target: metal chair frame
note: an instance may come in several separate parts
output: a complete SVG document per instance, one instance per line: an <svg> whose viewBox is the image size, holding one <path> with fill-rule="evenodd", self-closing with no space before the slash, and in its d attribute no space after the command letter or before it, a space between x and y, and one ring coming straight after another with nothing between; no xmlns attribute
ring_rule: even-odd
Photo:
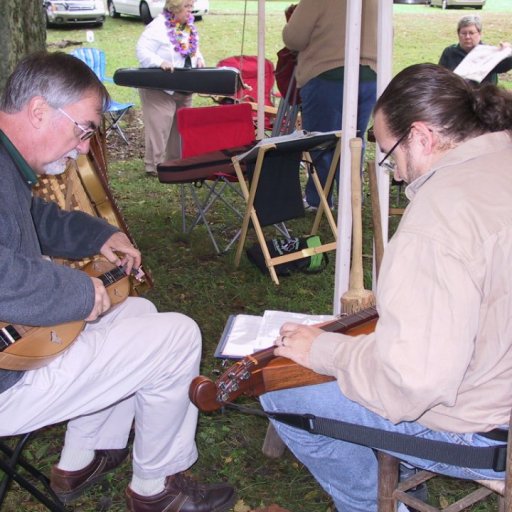
<svg viewBox="0 0 512 512"><path fill-rule="evenodd" d="M181 159L159 163L157 167L160 182L180 184L180 192L182 223L182 229L185 234L190 234L194 227L203 223L218 255L227 252L240 236L239 229L225 246L221 247L206 216L218 200L231 210L241 220L244 214L238 209L236 202L225 197L225 192L230 188L234 193L232 197L235 201L240 197L243 203L243 196L239 189L237 177L233 168L230 155L245 151L254 144L254 130L251 107L247 104L202 107L188 107L177 110L177 123L181 138ZM187 190L190 194L197 212L187 222L186 201ZM198 188L205 186L208 191L204 196L198 193ZM184 165L187 169L184 174L176 169L182 169ZM195 161L198 157L202 161Z"/></svg>
<svg viewBox="0 0 512 512"><path fill-rule="evenodd" d="M14 447L9 446L6 442L0 440L0 471L5 474L0 482L0 510L12 482L16 482L49 510L52 512L66 512L66 507L50 487L50 482L48 477L25 460L22 455L23 450L30 439L32 433L26 433L19 437ZM39 487L35 486L39 482Z"/></svg>

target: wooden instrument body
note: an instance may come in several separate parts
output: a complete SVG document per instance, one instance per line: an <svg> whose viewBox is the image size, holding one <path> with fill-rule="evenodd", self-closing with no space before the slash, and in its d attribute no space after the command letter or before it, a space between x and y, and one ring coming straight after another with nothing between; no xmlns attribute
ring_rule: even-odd
<svg viewBox="0 0 512 512"><path fill-rule="evenodd" d="M13 333L21 337L0 352L0 368L12 370L30 370L44 366L68 348L76 339L84 327L85 321L80 320L53 326L25 326L0 322L0 330L3 336ZM106 287L107 292L113 306L123 301L130 294L130 278L126 274L122 277L119 271L117 279ZM98 259L87 265L83 270L93 277L100 277L110 273L115 267L107 261Z"/></svg>
<svg viewBox="0 0 512 512"><path fill-rule="evenodd" d="M133 245L137 247L136 242L129 229L109 186L106 158L105 141L97 134L91 140L90 151L88 155L80 155L76 161L76 171L83 185L85 191L94 209L94 214L122 230L128 237ZM150 270L142 265L141 270L142 278L129 278L130 295L140 296L154 286Z"/></svg>
<svg viewBox="0 0 512 512"><path fill-rule="evenodd" d="M110 189L108 177L106 158L106 150L101 135L97 132L90 140L90 152L86 155L79 155L76 161L71 161L65 173L52 176L41 176L37 186L33 189L35 194L47 201L52 201L58 204L61 209L69 211L81 211L103 219L127 234L132 243L136 246L136 242L131 234L120 210ZM142 295L153 285L150 271L143 266L144 279L130 279L131 295ZM81 260L73 260L54 258L52 260L74 268L81 269L98 257L90 258L85 258Z"/></svg>
<svg viewBox="0 0 512 512"><path fill-rule="evenodd" d="M189 389L189 396L192 402L203 412L211 412L219 409L226 403L232 401L242 395L253 396L259 396L266 392L332 381L333 377L319 374L296 363L290 359L273 356L274 346L250 355L235 363L214 382L203 375L193 379ZM377 319L377 314L375 308L371 308L346 317L347 321L336 321L320 326L324 330L332 332L340 332L353 336L373 332Z"/></svg>

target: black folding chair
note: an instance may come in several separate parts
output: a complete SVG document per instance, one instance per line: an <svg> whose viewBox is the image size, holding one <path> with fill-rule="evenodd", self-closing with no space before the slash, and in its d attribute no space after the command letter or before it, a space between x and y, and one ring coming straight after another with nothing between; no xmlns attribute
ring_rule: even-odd
<svg viewBox="0 0 512 512"><path fill-rule="evenodd" d="M7 441L14 438L5 438L0 441L0 472L4 474L0 482L0 509L1 509L8 491L12 482L14 481L33 496L36 500L45 506L52 512L65 512L68 510L51 488L49 478L44 474L26 461L22 454L23 450L30 439L32 433L27 433L15 438L16 440L12 445Z"/></svg>

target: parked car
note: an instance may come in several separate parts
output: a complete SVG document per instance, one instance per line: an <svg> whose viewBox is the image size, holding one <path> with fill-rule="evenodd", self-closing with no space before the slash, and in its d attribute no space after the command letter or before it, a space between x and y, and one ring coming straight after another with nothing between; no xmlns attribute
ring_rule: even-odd
<svg viewBox="0 0 512 512"><path fill-rule="evenodd" d="M471 7L477 9L482 9L486 2L486 0L430 0L430 7L438 6L442 8L442 9L446 9L452 7Z"/></svg>
<svg viewBox="0 0 512 512"><path fill-rule="evenodd" d="M43 0L43 6L45 13L47 27L67 25L68 24L86 24L100 26L103 24L107 13L105 9L103 0Z"/></svg>
<svg viewBox="0 0 512 512"><path fill-rule="evenodd" d="M194 14L196 20L197 19L201 19L202 17L203 16L209 12L209 0L195 0L193 9L192 13Z"/></svg>
<svg viewBox="0 0 512 512"><path fill-rule="evenodd" d="M165 0L107 0L108 12L111 17L118 17L121 15L128 15L140 17L145 24L151 23L152 19L162 12L165 4ZM209 0L195 0L193 12L195 19L201 19L203 15L207 14L209 10Z"/></svg>

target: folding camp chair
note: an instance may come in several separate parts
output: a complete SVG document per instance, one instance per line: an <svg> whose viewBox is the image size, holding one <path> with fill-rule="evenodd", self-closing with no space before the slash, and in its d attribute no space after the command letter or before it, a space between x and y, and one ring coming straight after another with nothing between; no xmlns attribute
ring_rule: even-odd
<svg viewBox="0 0 512 512"><path fill-rule="evenodd" d="M244 87L236 92L231 98L223 97L219 102L224 103L229 101L249 103L255 112L257 108L258 96L258 60L257 56L250 56L240 55L238 56L233 56L223 59L217 63L217 67L231 67L239 70ZM266 130L272 130L274 120L276 113L275 101L276 93L274 92L275 80L275 72L273 63L269 60L265 59L264 103L265 107L265 126Z"/></svg>
<svg viewBox="0 0 512 512"><path fill-rule="evenodd" d="M72 55L86 63L95 73L102 82L106 82L113 83L113 79L106 76L106 60L105 53L101 50L94 48L78 48L71 52ZM121 120L125 115L134 105L133 103L121 103L111 99L106 112L106 116L105 135L108 135L114 129L128 145L128 141L120 125Z"/></svg>
<svg viewBox="0 0 512 512"><path fill-rule="evenodd" d="M0 481L0 510L10 486L11 482L14 481L21 487L30 493L37 501L45 506L49 510L53 512L66 512L67 509L50 487L49 478L31 464L23 457L22 452L26 446L31 436L31 432L15 438L15 442L13 445L3 438L0 442L0 473L4 474Z"/></svg>
<svg viewBox="0 0 512 512"><path fill-rule="evenodd" d="M264 139L256 146L244 154L233 157L233 162L242 191L246 200L246 206L235 261L236 266L239 265L249 226L251 220L264 257L266 265L274 282L280 284L274 266L336 249L337 230L335 221L327 201L327 193L332 184L339 161L340 153L341 132L311 133L298 131L288 135ZM299 175L300 165L304 160L307 165L320 197L320 203L310 235L316 234L323 214L325 214L333 236L334 241L271 258L265 239L262 227L299 217L304 216L304 209ZM334 153L325 187L323 189L313 166L309 152L314 151L328 151L334 148ZM242 168L242 163L247 167L245 173Z"/></svg>
<svg viewBox="0 0 512 512"><path fill-rule="evenodd" d="M252 118L252 110L249 104L241 104L183 108L177 111L177 122L181 140L181 159L163 162L157 166L159 181L163 183L181 184L182 225L184 232L188 234L199 223L204 224L217 253L226 252L240 235L238 231L222 250L218 244L207 218L207 213L218 199L223 203L241 219L244 215L237 208L233 201L229 201L225 193L228 189L235 190L235 196L242 196L238 186L232 187L238 182L231 159L234 155L244 152L255 144L255 133ZM198 213L187 227L185 190L189 190ZM202 185L209 191L204 199L199 196L198 187Z"/></svg>

